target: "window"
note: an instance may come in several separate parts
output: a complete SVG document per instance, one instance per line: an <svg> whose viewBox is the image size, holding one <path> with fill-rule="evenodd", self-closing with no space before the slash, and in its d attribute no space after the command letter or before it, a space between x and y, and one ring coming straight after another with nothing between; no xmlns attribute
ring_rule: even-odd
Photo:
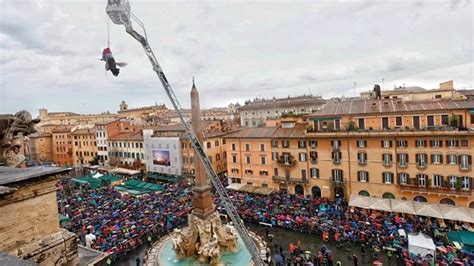
<svg viewBox="0 0 474 266"><path fill-rule="evenodd" d="M442 182L443 176L438 174L434 174L433 177L433 187L440 187L442 186Z"/></svg>
<svg viewBox="0 0 474 266"><path fill-rule="evenodd" d="M365 119L363 118L359 118L358 121L358 125L359 129L365 129Z"/></svg>
<svg viewBox="0 0 474 266"><path fill-rule="evenodd" d="M398 159L398 165L401 167L407 167L408 165L408 154L406 153L400 153L397 155Z"/></svg>
<svg viewBox="0 0 474 266"><path fill-rule="evenodd" d="M249 164L251 163L251 157L250 156L246 156L246 163Z"/></svg>
<svg viewBox="0 0 474 266"><path fill-rule="evenodd" d="M290 147L289 142L289 140L283 140L282 143L282 147L285 148L289 148Z"/></svg>
<svg viewBox="0 0 474 266"><path fill-rule="evenodd" d="M343 181L343 170L341 169L332 169L332 173L333 181L337 183L342 183Z"/></svg>
<svg viewBox="0 0 474 266"><path fill-rule="evenodd" d="M311 162L316 162L318 157L318 153L315 151L310 151L310 158Z"/></svg>
<svg viewBox="0 0 474 266"><path fill-rule="evenodd" d="M237 163L237 156L236 155L232 155L232 163Z"/></svg>
<svg viewBox="0 0 474 266"><path fill-rule="evenodd" d="M260 176L268 176L268 171L264 170L263 170L259 172Z"/></svg>
<svg viewBox="0 0 474 266"><path fill-rule="evenodd" d="M245 149L246 151L250 151L250 144L246 143L248 144L245 144Z"/></svg>
<svg viewBox="0 0 474 266"><path fill-rule="evenodd" d="M317 168L310 168L310 177L313 178L319 178L319 169Z"/></svg>
<svg viewBox="0 0 474 266"><path fill-rule="evenodd" d="M453 154L448 154L447 157L447 163L449 164L453 164L451 165L457 164L457 155Z"/></svg>
<svg viewBox="0 0 474 266"><path fill-rule="evenodd" d="M388 129L389 127L389 121L388 117L382 117L382 129Z"/></svg>
<svg viewBox="0 0 474 266"><path fill-rule="evenodd" d="M265 151L265 144L260 144L260 150L261 152Z"/></svg>
<svg viewBox="0 0 474 266"><path fill-rule="evenodd" d="M291 154L286 152L285 152L281 155L283 155L283 160L284 164L289 164L290 162L290 158Z"/></svg>
<svg viewBox="0 0 474 266"><path fill-rule="evenodd" d="M457 189L456 188L457 182L457 177L455 176L449 176L449 188L453 190Z"/></svg>
<svg viewBox="0 0 474 266"><path fill-rule="evenodd" d="M461 179L461 183L463 191L464 190L469 190L470 188L471 178L466 176L463 176Z"/></svg>
<svg viewBox="0 0 474 266"><path fill-rule="evenodd" d="M418 185L420 187L426 187L427 179L427 175L423 174L418 174L416 175L417 179Z"/></svg>
<svg viewBox="0 0 474 266"><path fill-rule="evenodd" d="M316 148L317 146L317 141L315 140L310 140L309 142L309 146L312 148Z"/></svg>
<svg viewBox="0 0 474 266"><path fill-rule="evenodd" d="M442 141L440 140L430 140L430 147L437 148L442 147Z"/></svg>
<svg viewBox="0 0 474 266"><path fill-rule="evenodd" d="M274 168L274 175L277 176L278 176L278 168Z"/></svg>
<svg viewBox="0 0 474 266"><path fill-rule="evenodd" d="M401 116L397 116L396 119L396 127L402 127L402 117Z"/></svg>
<svg viewBox="0 0 474 266"><path fill-rule="evenodd" d="M299 140L298 143L298 147L301 148L305 148L306 146L306 141L304 140Z"/></svg>
<svg viewBox="0 0 474 266"><path fill-rule="evenodd" d="M220 161L220 154L216 154L216 161Z"/></svg>
<svg viewBox="0 0 474 266"><path fill-rule="evenodd" d="M264 165L266 164L266 157L261 157L261 164Z"/></svg>
<svg viewBox="0 0 474 266"><path fill-rule="evenodd" d="M366 171L358 171L358 181L361 182L369 182L369 173Z"/></svg>
<svg viewBox="0 0 474 266"><path fill-rule="evenodd" d="M457 140L449 139L451 140L446 140L446 146L451 148L456 147L458 147L458 140Z"/></svg>
<svg viewBox="0 0 474 266"><path fill-rule="evenodd" d="M422 168L426 167L427 161L427 154L416 154L416 159L417 167L422 167Z"/></svg>
<svg viewBox="0 0 474 266"><path fill-rule="evenodd" d="M239 173L239 169L235 168L232 168L231 171L233 173Z"/></svg>
<svg viewBox="0 0 474 266"><path fill-rule="evenodd" d="M422 147L426 147L426 140L416 140L415 143L415 147L419 147L418 148Z"/></svg>
<svg viewBox="0 0 474 266"><path fill-rule="evenodd" d="M278 152L272 152L272 160L276 161L277 159L278 161Z"/></svg>
<svg viewBox="0 0 474 266"><path fill-rule="evenodd" d="M434 127L434 116L432 115L428 115L427 118L427 126L430 127Z"/></svg>
<svg viewBox="0 0 474 266"><path fill-rule="evenodd" d="M299 160L302 162L306 162L307 158L306 160L307 154L305 153L299 153Z"/></svg>
<svg viewBox="0 0 474 266"><path fill-rule="evenodd" d="M337 130L341 129L340 128L340 121L341 120L338 119L334 120L334 128Z"/></svg>
<svg viewBox="0 0 474 266"><path fill-rule="evenodd" d="M357 154L358 156L357 155L358 159L358 163L364 165L367 163L367 153L365 152L360 152Z"/></svg>
<svg viewBox="0 0 474 266"><path fill-rule="evenodd" d="M332 158L334 163L341 163L342 155L342 153L340 152L332 152Z"/></svg>
<svg viewBox="0 0 474 266"><path fill-rule="evenodd" d="M383 182L387 184L393 184L393 173L389 172L383 172L382 174L383 178Z"/></svg>
<svg viewBox="0 0 474 266"><path fill-rule="evenodd" d="M392 141L390 140L382 140L381 143L381 147L384 148L391 148L392 146Z"/></svg>
<svg viewBox="0 0 474 266"><path fill-rule="evenodd" d="M232 151L236 151L236 144L234 143L232 143L231 148L232 146Z"/></svg>
<svg viewBox="0 0 474 266"><path fill-rule="evenodd" d="M434 164L442 164L443 162L443 158L442 154L431 154L431 163Z"/></svg>
<svg viewBox="0 0 474 266"><path fill-rule="evenodd" d="M459 146L462 147L469 147L469 141L465 139L463 139L459 141Z"/></svg>
<svg viewBox="0 0 474 266"><path fill-rule="evenodd" d="M413 116L413 127L416 129L420 129L420 117L418 116Z"/></svg>
<svg viewBox="0 0 474 266"><path fill-rule="evenodd" d="M402 185L406 185L408 183L409 175L410 174L406 173L403 172L398 174L399 176L399 183Z"/></svg>
<svg viewBox="0 0 474 266"><path fill-rule="evenodd" d="M392 163L392 154L387 153L383 153L385 154L382 154L382 160L384 165L386 166L390 166Z"/></svg>
<svg viewBox="0 0 474 266"><path fill-rule="evenodd" d="M301 176L302 180L305 180L306 178L306 169L301 169Z"/></svg>
<svg viewBox="0 0 474 266"><path fill-rule="evenodd" d="M341 140L331 140L331 146L332 146L334 150L339 150L341 146Z"/></svg>
<svg viewBox="0 0 474 266"><path fill-rule="evenodd" d="M463 170L469 170L472 162L471 155L468 155L464 154L459 156L460 169Z"/></svg>
<svg viewBox="0 0 474 266"><path fill-rule="evenodd" d="M273 148L277 148L278 146L278 141L276 140L271 140L271 144Z"/></svg>
<svg viewBox="0 0 474 266"><path fill-rule="evenodd" d="M357 140L357 147L360 148L366 148L367 146L367 141L365 140Z"/></svg>
<svg viewBox="0 0 474 266"><path fill-rule="evenodd" d="M442 115L441 118L441 125L446 126L449 124L449 119L448 115Z"/></svg>
<svg viewBox="0 0 474 266"><path fill-rule="evenodd" d="M246 169L245 172L245 174L253 174L253 170L249 169Z"/></svg>
<svg viewBox="0 0 474 266"><path fill-rule="evenodd" d="M407 140L397 140L397 147L404 148L405 148L409 145L408 144Z"/></svg>

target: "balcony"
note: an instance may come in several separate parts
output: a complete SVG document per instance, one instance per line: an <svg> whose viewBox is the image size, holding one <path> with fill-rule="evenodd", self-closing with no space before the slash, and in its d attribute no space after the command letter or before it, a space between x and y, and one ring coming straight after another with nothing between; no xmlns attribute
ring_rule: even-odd
<svg viewBox="0 0 474 266"><path fill-rule="evenodd" d="M342 179L340 179L338 180L333 178L331 181L331 184L334 186L343 186L345 185L343 184L347 182Z"/></svg>
<svg viewBox="0 0 474 266"><path fill-rule="evenodd" d="M273 181L278 182L284 182L288 184L308 184L308 182L309 182L307 178L296 178L288 177L276 176L272 176Z"/></svg>
<svg viewBox="0 0 474 266"><path fill-rule="evenodd" d="M292 167L296 165L296 159L295 161L294 156L290 155L286 158L282 155L283 156L279 156L278 160L277 158L277 163L281 165L281 166L288 167Z"/></svg>
<svg viewBox="0 0 474 266"><path fill-rule="evenodd" d="M313 164L316 164L318 161L318 159L316 158L310 158L310 162Z"/></svg>
<svg viewBox="0 0 474 266"><path fill-rule="evenodd" d="M420 186L416 184L415 185L411 184L399 184L401 191L402 192L423 193L433 194L454 195L459 195L463 196L470 197L472 192L472 189L466 189L458 188L452 189L448 187L443 186L439 187L425 186Z"/></svg>
<svg viewBox="0 0 474 266"><path fill-rule="evenodd" d="M471 170L471 166L470 164L466 165L459 164L461 165L459 167L460 171L469 171Z"/></svg>

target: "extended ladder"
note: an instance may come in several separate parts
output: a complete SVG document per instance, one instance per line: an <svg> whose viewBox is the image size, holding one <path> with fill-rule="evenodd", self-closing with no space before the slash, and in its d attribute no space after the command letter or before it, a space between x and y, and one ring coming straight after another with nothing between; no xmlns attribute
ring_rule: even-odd
<svg viewBox="0 0 474 266"><path fill-rule="evenodd" d="M218 195L220 200L223 205L235 228L250 254L255 265L259 266L264 264L260 250L256 243L253 241L248 232L231 201L226 190L220 181L205 153L195 133L190 125L181 113L182 108L154 54L148 42L146 35L146 31L142 22L130 12L130 7L127 0L108 0L107 12L112 21L116 24L120 24L125 25L126 31L138 41L142 46L155 71L159 78L175 110L179 116L181 122L185 127L189 139L195 151L198 155ZM130 17L143 29L145 37L134 30L131 23Z"/></svg>

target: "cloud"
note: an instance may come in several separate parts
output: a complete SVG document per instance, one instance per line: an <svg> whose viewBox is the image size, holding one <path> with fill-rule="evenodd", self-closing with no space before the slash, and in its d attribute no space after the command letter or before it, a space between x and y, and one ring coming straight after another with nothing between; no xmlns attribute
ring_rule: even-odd
<svg viewBox="0 0 474 266"><path fill-rule="evenodd" d="M283 97L307 93L321 94L325 97L352 95L357 91L367 89L384 79L386 84L412 82L421 87L433 86L447 79L454 79L457 87L473 86L472 64L473 60L473 18L471 2L462 0L443 3L426 1L409 2L402 1L308 2L221 2L131 1L132 10L146 25L151 46L183 106L188 107L191 77L195 76L203 107L219 106L256 97ZM103 62L98 61L101 51L107 43L107 27L104 2L87 0L63 2L58 0L18 1L0 0L0 113L12 113L24 107L35 114L38 108L46 107L53 111L95 112L116 111L121 100L126 100L131 107L146 106L156 102L170 104L141 46L125 32L124 27L109 23L111 49L117 59L128 63L117 78L105 72Z"/></svg>

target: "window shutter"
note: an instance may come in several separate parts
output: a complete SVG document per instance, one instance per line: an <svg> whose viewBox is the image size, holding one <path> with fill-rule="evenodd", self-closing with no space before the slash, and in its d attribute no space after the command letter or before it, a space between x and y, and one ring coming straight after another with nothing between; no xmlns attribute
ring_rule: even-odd
<svg viewBox="0 0 474 266"><path fill-rule="evenodd" d="M392 140L390 140L389 143L389 147L392 147Z"/></svg>
<svg viewBox="0 0 474 266"><path fill-rule="evenodd" d="M316 177L319 178L319 170L320 169L316 168Z"/></svg>
<svg viewBox="0 0 474 266"><path fill-rule="evenodd" d="M434 159L435 155L433 154L430 155L431 159L431 163L433 164L434 163Z"/></svg>
<svg viewBox="0 0 474 266"><path fill-rule="evenodd" d="M384 158L385 156L384 155L386 154L382 154L382 162L384 162Z"/></svg>
<svg viewBox="0 0 474 266"><path fill-rule="evenodd" d="M390 161L393 161L393 155L391 154L389 155Z"/></svg>
<svg viewBox="0 0 474 266"><path fill-rule="evenodd" d="M419 141L416 140L415 143L415 147L419 147L419 144L418 146L419 142Z"/></svg>
<svg viewBox="0 0 474 266"><path fill-rule="evenodd" d="M470 155L468 155L468 164L471 165L472 163L472 156Z"/></svg>
<svg viewBox="0 0 474 266"><path fill-rule="evenodd" d="M360 161L361 154L359 152L357 155L358 160Z"/></svg>
<svg viewBox="0 0 474 266"><path fill-rule="evenodd" d="M443 147L443 142L441 141L439 141L439 147Z"/></svg>
<svg viewBox="0 0 474 266"><path fill-rule="evenodd" d="M367 142L368 141L364 140L363 139L364 147L367 147Z"/></svg>
<svg viewBox="0 0 474 266"><path fill-rule="evenodd" d="M342 152L338 152L339 154L339 159L342 160Z"/></svg>
<svg viewBox="0 0 474 266"><path fill-rule="evenodd" d="M370 182L369 179L369 173L370 172L366 171L366 181L367 183Z"/></svg>
<svg viewBox="0 0 474 266"><path fill-rule="evenodd" d="M461 155L458 155L457 158L457 163L460 164L461 162Z"/></svg>
<svg viewBox="0 0 474 266"><path fill-rule="evenodd" d="M335 141L331 140L331 146L334 146L334 142Z"/></svg>
<svg viewBox="0 0 474 266"><path fill-rule="evenodd" d="M340 170L341 178L342 180L344 178L343 174L343 170Z"/></svg>
<svg viewBox="0 0 474 266"><path fill-rule="evenodd" d="M401 178L400 179L400 174L398 174L397 177L397 183L400 184Z"/></svg>
<svg viewBox="0 0 474 266"><path fill-rule="evenodd" d="M360 178L361 174L361 171L358 171L358 173L357 177L359 182L361 181L361 176Z"/></svg>
<svg viewBox="0 0 474 266"><path fill-rule="evenodd" d="M340 140L338 140L338 145L339 147L342 146L342 141Z"/></svg>
<svg viewBox="0 0 474 266"><path fill-rule="evenodd" d="M429 142L430 147L433 147L433 142L435 141L431 140Z"/></svg>
<svg viewBox="0 0 474 266"><path fill-rule="evenodd" d="M381 147L384 147L384 142L385 141L381 140Z"/></svg>
<svg viewBox="0 0 474 266"><path fill-rule="evenodd" d="M332 169L332 178L334 181L335 173L335 169Z"/></svg>
<svg viewBox="0 0 474 266"><path fill-rule="evenodd" d="M469 189L472 189L473 183L473 178L469 177Z"/></svg>
<svg viewBox="0 0 474 266"><path fill-rule="evenodd" d="M441 153L439 157L440 161L440 164L443 164L443 156Z"/></svg>

